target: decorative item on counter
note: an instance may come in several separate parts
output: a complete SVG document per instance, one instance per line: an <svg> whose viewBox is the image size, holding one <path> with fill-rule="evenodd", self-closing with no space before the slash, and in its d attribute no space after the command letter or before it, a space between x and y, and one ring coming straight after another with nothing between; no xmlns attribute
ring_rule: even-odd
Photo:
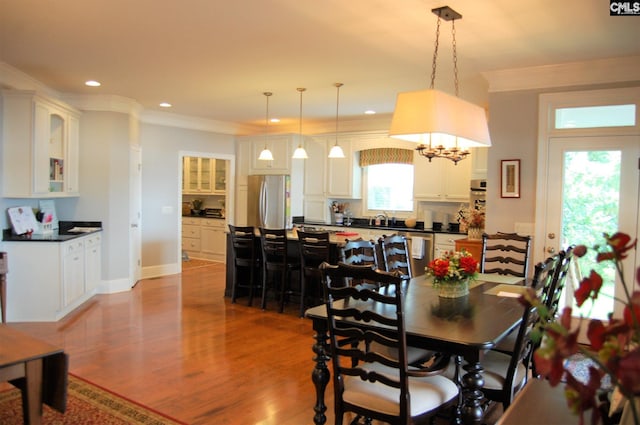
<svg viewBox="0 0 640 425"><path fill-rule="evenodd" d="M572 327L572 308L566 306L559 317L549 317L550 313L531 288L523 296L520 302L536 307L541 319L537 323L540 328L535 336L542 342L534 354L537 370L553 387L564 381L566 399L572 411L580 415L580 424L585 422L584 413L591 409L591 423L618 423L599 416L608 410L601 405L607 395L602 383L609 383L612 387L609 415L623 409L619 423L640 425L640 376L638 372L640 364L640 293L637 286L640 282L640 266L634 271L635 282L626 282L622 260L636 258L637 240L632 240L628 234L618 232L612 235L604 234L605 242L588 249L585 245L577 245L573 250L574 260L580 259L590 252L594 252L598 271L592 269L589 275L585 274L574 294L576 304L579 308L588 300L595 301L599 296L607 296L603 279L616 280L615 273L625 293L614 300L623 304L622 314L615 317L610 312L608 322L592 318L588 325L588 337L590 345L578 344L579 327ZM591 360L587 382L573 373L565 360L578 353ZM603 273L603 263L612 263L613 273Z"/></svg>
<svg viewBox="0 0 640 425"><path fill-rule="evenodd" d="M348 203L338 203L337 201L333 201L330 206L331 211L333 220L333 224L342 225L344 222L344 214L345 210L348 206Z"/></svg>
<svg viewBox="0 0 640 425"><path fill-rule="evenodd" d="M470 253L463 249L460 251L446 251L444 255L431 261L425 269L427 275L432 276L434 287L438 289L440 297L447 298L455 298L468 295L469 291L469 283L477 277L477 271L478 261L473 258Z"/></svg>
<svg viewBox="0 0 640 425"><path fill-rule="evenodd" d="M410 217L405 220L405 226L408 228L414 228L416 225L417 224L416 219L415 217Z"/></svg>
<svg viewBox="0 0 640 425"><path fill-rule="evenodd" d="M13 230L16 235L24 235L31 236L38 228L38 224L32 208L28 206L22 206L18 207L12 207L7 209L8 214Z"/></svg>
<svg viewBox="0 0 640 425"><path fill-rule="evenodd" d="M196 214L200 214L204 201L201 199L194 199L192 202L192 213Z"/></svg>
<svg viewBox="0 0 640 425"><path fill-rule="evenodd" d="M480 240L484 231L485 221L485 206L480 206L472 207L466 206L462 206L458 213L459 217L460 229L462 231L467 231L468 239L473 240Z"/></svg>

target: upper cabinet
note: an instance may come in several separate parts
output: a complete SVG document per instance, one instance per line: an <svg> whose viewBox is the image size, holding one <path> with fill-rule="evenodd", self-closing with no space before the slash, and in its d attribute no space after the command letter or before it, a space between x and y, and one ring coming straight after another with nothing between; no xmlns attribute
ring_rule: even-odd
<svg viewBox="0 0 640 425"><path fill-rule="evenodd" d="M340 138L339 144L345 154L345 158L329 158L327 164L327 198L358 199L362 198L362 173L359 161L359 152L352 149L352 140ZM335 139L330 137L326 140L328 152L335 143Z"/></svg>
<svg viewBox="0 0 640 425"><path fill-rule="evenodd" d="M80 112L61 102L40 95L32 91L4 90L2 94L3 110L3 128L2 132L3 154L2 158L3 196L19 198L32 197L44 198L51 197L68 197L79 196L79 134Z"/></svg>
<svg viewBox="0 0 640 425"><path fill-rule="evenodd" d="M471 179L487 179L488 155L489 147L484 147L480 148L471 148Z"/></svg>
<svg viewBox="0 0 640 425"><path fill-rule="evenodd" d="M188 194L224 194L226 190L226 161L219 159L203 157L183 157L183 193Z"/></svg>
<svg viewBox="0 0 640 425"><path fill-rule="evenodd" d="M414 157L414 195L417 200L449 202L468 202L470 190L471 162L468 158L455 164L450 160L442 158L434 158L431 162L426 158L416 154Z"/></svg>

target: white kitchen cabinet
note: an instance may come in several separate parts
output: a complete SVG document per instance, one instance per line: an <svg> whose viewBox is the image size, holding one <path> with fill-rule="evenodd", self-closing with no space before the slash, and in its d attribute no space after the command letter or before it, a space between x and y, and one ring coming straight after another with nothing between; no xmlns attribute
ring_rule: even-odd
<svg viewBox="0 0 640 425"><path fill-rule="evenodd" d="M326 163L331 160L327 158L327 149L325 139L306 138L305 148L309 157L305 162L304 173L304 189L303 214L305 221L318 222L325 222L329 221L329 205L325 196L325 189L326 181L325 177Z"/></svg>
<svg viewBox="0 0 640 425"><path fill-rule="evenodd" d="M17 197L21 198L34 197L42 198L79 196L79 180L78 176L79 158L79 122L80 112L61 102L40 95L32 91L4 90L2 93L3 111L2 141L3 145L2 167L3 179L3 196L8 197Z"/></svg>
<svg viewBox="0 0 640 425"><path fill-rule="evenodd" d="M267 138L260 136L243 138L251 143L250 164L249 175L264 175L271 174L275 175L282 174L291 174L291 163L293 151L297 145L299 135L285 134L287 135L272 135ZM258 158L265 145L272 153L273 157L272 161L259 160Z"/></svg>
<svg viewBox="0 0 640 425"><path fill-rule="evenodd" d="M102 262L101 241L101 233L93 234L86 237L84 242L85 254L85 292L93 294L97 291L101 282L102 267L101 266Z"/></svg>
<svg viewBox="0 0 640 425"><path fill-rule="evenodd" d="M10 271L7 275L7 320L11 322L58 321L94 295L94 288L99 284L101 265L101 245L100 232L78 237L66 242L45 241L3 241L3 248L8 254L10 265ZM87 246L97 248L96 255L87 255ZM87 276L95 276L99 282L90 282Z"/></svg>
<svg viewBox="0 0 640 425"><path fill-rule="evenodd" d="M84 238L80 238L63 244L63 297L62 308L67 307L84 295L85 291L85 263Z"/></svg>
<svg viewBox="0 0 640 425"><path fill-rule="evenodd" d="M182 249L187 252L190 258L197 258L225 262L226 252L225 220L219 219L185 217L182 221Z"/></svg>
<svg viewBox="0 0 640 425"><path fill-rule="evenodd" d="M468 158L455 164L450 160L442 158L434 158L431 162L426 158L416 154L414 157L414 199L421 200L448 202L469 202L470 185L471 164Z"/></svg>
<svg viewBox="0 0 640 425"><path fill-rule="evenodd" d="M486 147L482 148L471 148L471 179L487 179L488 161L488 152L489 148Z"/></svg>
<svg viewBox="0 0 640 425"><path fill-rule="evenodd" d="M359 152L352 151L351 141L347 139L339 139L339 144L345 153L345 158L328 158L326 179L327 189L326 198L355 199L360 199L362 195L362 172L359 163ZM326 142L329 150L335 143L335 138L328 138Z"/></svg>

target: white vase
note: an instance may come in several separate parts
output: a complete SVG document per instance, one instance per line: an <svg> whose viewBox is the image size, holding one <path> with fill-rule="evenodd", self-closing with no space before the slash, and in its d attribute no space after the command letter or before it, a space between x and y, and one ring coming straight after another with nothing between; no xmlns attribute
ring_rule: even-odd
<svg viewBox="0 0 640 425"><path fill-rule="evenodd" d="M469 294L469 279L465 279L460 281L445 281L437 283L438 289L438 293L439 297L446 298L457 298L465 296Z"/></svg>

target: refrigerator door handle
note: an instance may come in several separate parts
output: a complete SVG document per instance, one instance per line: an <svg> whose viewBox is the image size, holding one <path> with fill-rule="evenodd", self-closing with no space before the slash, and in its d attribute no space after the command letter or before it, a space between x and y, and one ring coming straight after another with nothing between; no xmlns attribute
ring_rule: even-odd
<svg viewBox="0 0 640 425"><path fill-rule="evenodd" d="M267 204L266 181L262 179L261 183L259 199L259 218L261 227L265 227L267 206L266 202Z"/></svg>

